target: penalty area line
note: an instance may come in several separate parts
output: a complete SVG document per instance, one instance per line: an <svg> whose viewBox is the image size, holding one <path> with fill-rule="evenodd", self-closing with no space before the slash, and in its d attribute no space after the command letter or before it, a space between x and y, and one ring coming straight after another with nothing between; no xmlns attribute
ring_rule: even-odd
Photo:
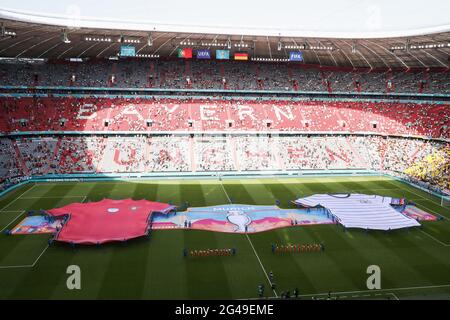
<svg viewBox="0 0 450 320"><path fill-rule="evenodd" d="M38 262L50 246L48 243L46 246L34 261L32 264L24 265L14 265L4 266L0 266L0 269L5 269L24 268L31 268L35 267ZM24 211L21 212L21 213L2 230L0 232L2 231L18 218L20 216L24 213L26 212ZM81 202L84 202L86 200L87 196L79 196L84 198L82 200Z"/></svg>
<svg viewBox="0 0 450 320"><path fill-rule="evenodd" d="M25 213L25 211L21 211L14 219L7 224L4 228L0 230L0 234L1 233L15 221L21 216Z"/></svg>
<svg viewBox="0 0 450 320"><path fill-rule="evenodd" d="M26 268L31 268L35 267L37 263L47 250L49 247L48 243L44 249L34 261L32 264L24 265L16 265L4 266L0 266L0 269L9 269Z"/></svg>
<svg viewBox="0 0 450 320"><path fill-rule="evenodd" d="M0 208L0 213L4 211L4 210L23 197L23 195L27 193L33 189L37 186L36 182L32 187L26 190L16 198L14 199L6 205L1 209Z"/></svg>
<svg viewBox="0 0 450 320"><path fill-rule="evenodd" d="M47 250L49 248L49 244L47 244L47 245L41 253L37 258L32 265L33 268L37 263L39 260Z"/></svg>

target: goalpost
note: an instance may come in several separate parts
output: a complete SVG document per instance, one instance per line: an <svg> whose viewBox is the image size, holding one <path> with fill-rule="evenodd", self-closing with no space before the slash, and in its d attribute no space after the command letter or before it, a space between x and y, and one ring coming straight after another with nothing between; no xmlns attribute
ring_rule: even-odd
<svg viewBox="0 0 450 320"><path fill-rule="evenodd" d="M443 207L450 208L450 196L446 196L442 195L441 198L441 206Z"/></svg>

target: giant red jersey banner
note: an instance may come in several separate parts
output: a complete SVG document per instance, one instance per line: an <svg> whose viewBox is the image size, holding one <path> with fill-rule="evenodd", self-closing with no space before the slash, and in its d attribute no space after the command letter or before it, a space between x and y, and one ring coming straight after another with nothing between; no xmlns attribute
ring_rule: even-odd
<svg viewBox="0 0 450 320"><path fill-rule="evenodd" d="M61 208L49 210L48 214L55 217L65 215L69 216L68 220L57 234L55 240L72 243L81 244L99 244L112 241L122 241L147 235L150 217L153 213L158 212L165 214L176 208L172 205L144 200L138 200L136 201L131 199L117 200L104 199L103 201L88 203L74 203Z"/></svg>

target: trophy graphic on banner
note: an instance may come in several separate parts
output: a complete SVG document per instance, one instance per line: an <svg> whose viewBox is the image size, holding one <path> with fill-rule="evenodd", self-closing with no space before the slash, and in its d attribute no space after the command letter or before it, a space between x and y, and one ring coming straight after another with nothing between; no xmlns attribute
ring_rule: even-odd
<svg viewBox="0 0 450 320"><path fill-rule="evenodd" d="M231 223L237 226L237 228L233 231L238 232L247 232L248 226L251 222L251 218L245 213L243 211L237 210L229 210L227 216L227 220Z"/></svg>

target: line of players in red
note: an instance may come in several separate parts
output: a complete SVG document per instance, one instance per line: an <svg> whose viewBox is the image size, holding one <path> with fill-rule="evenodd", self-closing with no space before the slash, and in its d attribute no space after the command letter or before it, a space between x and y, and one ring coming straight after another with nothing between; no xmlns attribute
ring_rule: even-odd
<svg viewBox="0 0 450 320"><path fill-rule="evenodd" d="M272 244L272 252L275 253L280 253L311 252L320 252L325 250L325 247L323 243L316 243L312 244L296 244L282 245Z"/></svg>
<svg viewBox="0 0 450 320"><path fill-rule="evenodd" d="M190 256L195 257L217 256L232 256L236 254L236 249L234 248L226 248L222 249L214 249L190 250L184 249L183 252L183 256L186 257Z"/></svg>

